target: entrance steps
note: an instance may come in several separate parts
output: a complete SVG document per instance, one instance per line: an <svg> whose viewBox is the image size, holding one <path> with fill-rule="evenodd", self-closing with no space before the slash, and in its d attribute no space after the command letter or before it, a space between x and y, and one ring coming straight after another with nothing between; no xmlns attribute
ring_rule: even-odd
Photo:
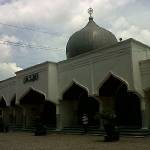
<svg viewBox="0 0 150 150"><path fill-rule="evenodd" d="M9 125L9 130L12 131L21 131L30 132L34 132L35 131L35 127L26 127L26 128L21 125ZM56 128L54 127L47 127L47 131L49 132L56 131Z"/></svg>
<svg viewBox="0 0 150 150"><path fill-rule="evenodd" d="M81 127L83 126L75 126L73 127L65 127L61 130L58 130L54 127L48 127L47 130L48 133L64 133L79 134L83 134L84 132L83 128ZM118 129L120 133L120 135L127 136L146 136L150 135L150 129L129 129L121 128L119 129ZM23 128L22 125L10 125L9 128L10 131L19 131L30 132L34 132L35 130L35 128L33 127ZM104 129L101 129L95 126L92 126L88 127L88 134L95 135L103 135L103 137L105 133Z"/></svg>
<svg viewBox="0 0 150 150"><path fill-rule="evenodd" d="M9 126L9 130L12 131L20 131L22 129L22 125L20 124L21 125L16 125L10 124Z"/></svg>
<svg viewBox="0 0 150 150"><path fill-rule="evenodd" d="M9 130L12 131L24 131L31 132L35 129L33 127L25 128L21 125L9 125Z"/></svg>
<svg viewBox="0 0 150 150"><path fill-rule="evenodd" d="M84 132L84 130L82 126L76 126L72 127L64 127L62 130L62 132L67 133L79 133L83 134ZM95 134L104 135L104 130L99 129L99 127L95 126L92 126L88 127L88 133L91 134Z"/></svg>
<svg viewBox="0 0 150 150"><path fill-rule="evenodd" d="M133 136L146 136L150 135L150 129L119 129L120 135Z"/></svg>
<svg viewBox="0 0 150 150"><path fill-rule="evenodd" d="M121 128L123 129L118 129L120 134L120 135L125 136L146 136L150 135L150 129L125 129ZM84 131L82 127L64 127L62 130L62 132L67 133L82 134L84 133ZM105 135L105 133L104 129L95 128L93 127L89 127L88 130L88 134L99 135Z"/></svg>

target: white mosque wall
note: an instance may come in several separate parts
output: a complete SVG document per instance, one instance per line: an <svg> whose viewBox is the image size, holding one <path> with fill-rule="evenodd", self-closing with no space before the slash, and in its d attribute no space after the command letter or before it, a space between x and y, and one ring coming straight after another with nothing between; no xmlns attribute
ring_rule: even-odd
<svg viewBox="0 0 150 150"><path fill-rule="evenodd" d="M31 88L32 88L44 94L47 99L55 103L60 102L57 100L62 99L63 92L72 84L73 80L74 81L81 85L87 89L88 89L89 95L98 95L98 89L103 80L104 80L110 71L127 82L130 90L136 90L141 93L143 88L149 87L149 76L143 73L141 78L141 73L139 65L141 60L145 60L150 58L149 47L143 44L132 39L130 39L119 43L114 46L92 52L86 53L68 60L57 63L46 62L23 70L16 73L16 77L5 80L0 82L0 96L4 96L7 101L8 106L12 98L16 92L17 99L17 103L19 103L18 100ZM38 79L32 82L24 83L24 77L32 75L36 73L38 73ZM145 64L148 65L148 63Z"/></svg>
<svg viewBox="0 0 150 150"><path fill-rule="evenodd" d="M0 98L3 96L6 102L7 106L10 106L10 103L13 97L15 96L16 92L16 77L11 77L13 78L10 78L0 82Z"/></svg>
<svg viewBox="0 0 150 150"><path fill-rule="evenodd" d="M148 81L150 81L146 79L146 75L145 77L142 73L141 75L140 65L140 61L150 59L150 49L147 45L143 45L145 44L139 42L132 39L132 62L133 72L134 86L135 90L141 94L142 96L143 94L143 88L146 88L144 87L149 85L148 84L150 85ZM142 80L144 81L142 86ZM142 74L142 78L141 76Z"/></svg>
<svg viewBox="0 0 150 150"><path fill-rule="evenodd" d="M109 73L111 73L117 76L128 84L128 90L134 89L133 88L133 80L132 76L131 59L131 48L129 43L122 43L122 44L115 47L109 50L109 49L102 54L99 58L95 59L93 59L93 69L94 87L94 93L97 93L98 95L98 90L101 84L107 77Z"/></svg>
<svg viewBox="0 0 150 150"><path fill-rule="evenodd" d="M96 51L91 53L84 54L68 60L59 63L58 66L58 78L59 96L61 107L60 106L61 122L61 127L67 126L69 125L72 114L67 112L71 112L70 109L72 109L71 102L70 103L62 100L63 98L63 94L72 84L74 82L88 89L88 94L92 96L94 95L98 95L98 90L100 86L100 85L106 78L110 72L116 75L123 80L128 83L128 88L129 90L133 89L132 69L131 64L131 45L129 40L117 44L112 47L107 48L109 49L104 49L100 51Z"/></svg>
<svg viewBox="0 0 150 150"><path fill-rule="evenodd" d="M37 91L43 94L44 94L46 99L48 98L48 62L47 62L40 64L26 69L18 72L16 74L16 84L17 102L18 104L20 100L30 89L31 88L32 88ZM38 73L38 76L36 80L35 81L29 80L33 77L31 76L37 75ZM24 82L25 78L28 78L28 81L26 82Z"/></svg>
<svg viewBox="0 0 150 150"><path fill-rule="evenodd" d="M129 89L133 89L132 69L131 66L131 47L130 40L129 40L122 42L115 45L106 49L102 49L98 51L98 50L94 52L81 55L66 61L61 62L58 64L58 68L59 80L58 78L59 84L59 91L60 99L62 99L62 95L65 90L69 87L73 80L78 82L80 84L85 87L89 90L89 95L98 95L98 89L103 80L105 79L109 72L111 72L120 77L127 82L128 82L129 88Z"/></svg>

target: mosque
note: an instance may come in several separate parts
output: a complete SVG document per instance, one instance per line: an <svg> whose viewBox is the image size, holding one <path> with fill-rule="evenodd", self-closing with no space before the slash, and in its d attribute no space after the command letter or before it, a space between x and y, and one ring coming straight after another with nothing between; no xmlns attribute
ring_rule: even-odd
<svg viewBox="0 0 150 150"><path fill-rule="evenodd" d="M67 59L57 63L48 61L25 69L20 71L16 72L16 76L2 81L0 81L0 119L5 123L23 128L29 128L33 126L36 118L40 118L43 123L49 127L52 127L58 130L61 130L66 127L81 126L81 117L85 112L89 119L89 126L96 126L100 128L102 127L102 122L100 118L95 116L103 111L115 112L118 118L118 123L121 128L136 128L141 129L150 127L150 50L149 46L133 39L129 39L122 41L118 41L113 33L97 25L92 16L92 9L89 9L90 16L87 25L82 29L73 34L68 41L66 48L66 53Z"/></svg>

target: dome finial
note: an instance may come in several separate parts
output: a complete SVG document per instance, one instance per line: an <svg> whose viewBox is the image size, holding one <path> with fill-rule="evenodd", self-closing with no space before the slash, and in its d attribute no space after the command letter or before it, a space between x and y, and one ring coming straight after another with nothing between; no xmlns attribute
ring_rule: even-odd
<svg viewBox="0 0 150 150"><path fill-rule="evenodd" d="M89 16L90 14L89 20L93 20L92 13L93 15L93 9L90 7L88 10Z"/></svg>

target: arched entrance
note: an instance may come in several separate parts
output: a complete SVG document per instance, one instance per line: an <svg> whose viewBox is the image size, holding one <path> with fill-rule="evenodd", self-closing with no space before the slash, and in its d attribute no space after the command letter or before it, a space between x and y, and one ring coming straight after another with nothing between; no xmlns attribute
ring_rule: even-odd
<svg viewBox="0 0 150 150"><path fill-rule="evenodd" d="M18 127L22 127L23 125L23 108L21 106L17 105L16 104L16 93L12 98L10 104L10 109L9 107L10 111L10 118L9 116L10 120L9 118L10 122L10 125Z"/></svg>
<svg viewBox="0 0 150 150"><path fill-rule="evenodd" d="M31 88L20 100L20 105L22 106L23 110L23 115L24 115L23 119L24 119L23 121L24 127L34 127L37 120L41 120L41 116L43 109L45 100L45 96L41 93Z"/></svg>
<svg viewBox="0 0 150 150"><path fill-rule="evenodd" d="M78 107L78 116L79 116L78 120L79 118L78 123L81 124L82 124L81 119L83 115L83 114L87 114L88 118L89 126L99 126L99 122L100 122L98 118L96 118L96 116L99 112L100 111L99 108L100 110L99 105L100 105L98 101L93 97L81 97L79 98Z"/></svg>
<svg viewBox="0 0 150 150"><path fill-rule="evenodd" d="M3 96L2 96L0 100L0 108L6 108L6 102Z"/></svg>
<svg viewBox="0 0 150 150"><path fill-rule="evenodd" d="M87 115L89 119L89 124L92 125L99 125L99 120L98 122L95 118L96 113L99 112L99 105L98 101L97 101L93 98L92 97L88 97L88 93L86 89L80 85L75 82L73 82L73 84L64 92L63 97L63 101L61 102L61 106L63 110L62 111L63 118L64 118L62 122L63 122L64 126L77 126L82 124L82 123L81 119L84 113L87 114Z"/></svg>
<svg viewBox="0 0 150 150"><path fill-rule="evenodd" d="M104 81L99 90L99 95L103 103L103 107L104 111L112 113L116 113L117 117L117 122L120 127L127 128L141 128L142 124L141 115L141 110L140 99L137 94L136 94L133 92L129 92L128 90L127 83L118 77L113 74L110 74L106 80Z"/></svg>
<svg viewBox="0 0 150 150"><path fill-rule="evenodd" d="M130 92L125 90L125 88L122 92L122 89L120 89L117 94L116 99L116 111L118 118L118 125L125 128L140 128L142 127L142 123L141 108L140 99L138 95L134 92Z"/></svg>
<svg viewBox="0 0 150 150"><path fill-rule="evenodd" d="M0 122L4 120L4 111L6 107L6 102L3 96L2 96L0 100Z"/></svg>
<svg viewBox="0 0 150 150"><path fill-rule="evenodd" d="M5 126L8 125L9 121L8 115L8 111L7 107L6 102L3 96L2 96L0 100L0 131L4 130L3 129L4 124Z"/></svg>

